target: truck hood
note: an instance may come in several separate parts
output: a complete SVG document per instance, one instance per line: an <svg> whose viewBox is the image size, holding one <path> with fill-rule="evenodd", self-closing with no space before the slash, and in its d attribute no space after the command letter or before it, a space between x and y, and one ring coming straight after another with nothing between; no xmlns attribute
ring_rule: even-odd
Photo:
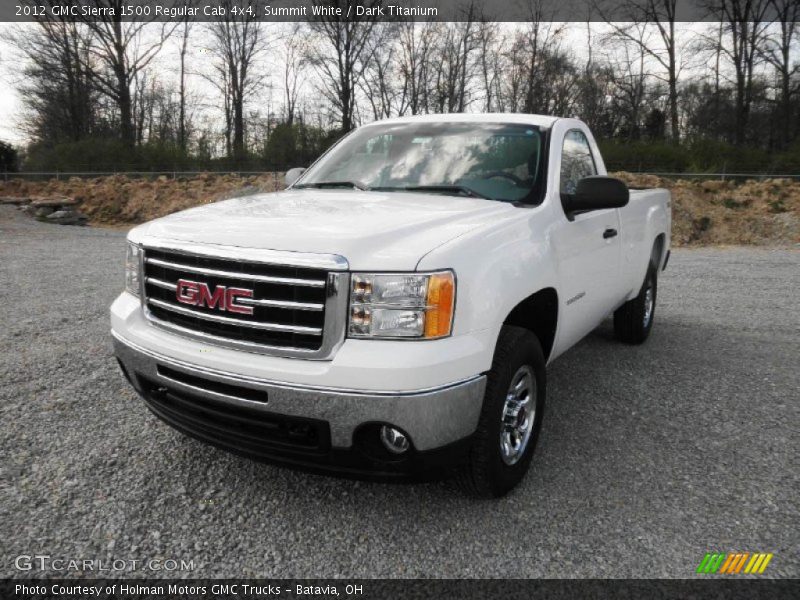
<svg viewBox="0 0 800 600"><path fill-rule="evenodd" d="M198 207L169 215L136 228L129 234L130 240L146 244L161 241L181 241L247 248L334 254L346 257L352 270L413 270L422 257L435 248L499 216L513 213L514 207L506 203L480 199L430 194L349 190L321 190L305 189L247 196Z"/></svg>

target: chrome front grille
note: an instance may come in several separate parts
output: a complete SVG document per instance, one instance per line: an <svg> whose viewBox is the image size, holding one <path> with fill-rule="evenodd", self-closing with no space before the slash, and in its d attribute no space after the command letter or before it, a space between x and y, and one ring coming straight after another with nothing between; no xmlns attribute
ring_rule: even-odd
<svg viewBox="0 0 800 600"><path fill-rule="evenodd" d="M344 260L321 260L319 268L312 265L314 259L304 258L301 265L293 253L271 253L267 251L252 251L246 259L232 258L238 249L227 248L217 256L207 246L200 251L144 246L142 254L142 299L146 315L155 325L208 342L268 354L324 359L329 358L343 339L348 284L346 271L330 270L347 268ZM235 294L232 304L226 293ZM285 258L288 264L273 262Z"/></svg>

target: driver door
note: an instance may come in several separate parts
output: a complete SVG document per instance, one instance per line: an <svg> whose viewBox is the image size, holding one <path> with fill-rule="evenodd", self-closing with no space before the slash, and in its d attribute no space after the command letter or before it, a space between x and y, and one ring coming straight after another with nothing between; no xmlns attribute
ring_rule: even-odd
<svg viewBox="0 0 800 600"><path fill-rule="evenodd" d="M615 307L618 296L621 249L619 230L620 224L618 209L604 209L575 215L570 221L564 213L563 219L553 236L561 282L559 313L564 317L559 319L561 324L558 343L561 349L569 347L595 328ZM591 147L585 134L580 129L571 129L565 134L561 147L560 194L574 194L579 179L598 174Z"/></svg>

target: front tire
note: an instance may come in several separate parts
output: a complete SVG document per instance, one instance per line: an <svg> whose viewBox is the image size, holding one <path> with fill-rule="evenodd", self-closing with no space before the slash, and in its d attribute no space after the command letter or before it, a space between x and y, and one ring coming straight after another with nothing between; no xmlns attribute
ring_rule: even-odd
<svg viewBox="0 0 800 600"><path fill-rule="evenodd" d="M644 282L637 297L627 302L614 312L614 328L616 337L622 342L630 344L642 344L648 337L652 328L656 306L657 282L656 267L650 265Z"/></svg>
<svg viewBox="0 0 800 600"><path fill-rule="evenodd" d="M538 338L526 329L514 326L502 326L487 383L481 414L467 463L458 474L461 487L470 495L486 498L503 497L520 482L528 471L539 436L542 422L546 392L546 377L545 360Z"/></svg>

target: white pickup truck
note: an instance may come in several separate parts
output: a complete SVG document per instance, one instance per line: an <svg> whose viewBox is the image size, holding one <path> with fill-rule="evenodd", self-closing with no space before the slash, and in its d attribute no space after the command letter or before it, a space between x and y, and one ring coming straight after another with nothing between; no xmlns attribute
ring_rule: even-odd
<svg viewBox="0 0 800 600"><path fill-rule="evenodd" d="M643 343L653 325L657 278L669 256L671 219L669 191L661 189L633 191L607 173L588 126L576 119L514 114L451 114L392 119L365 125L346 136L309 168L287 172L286 191L241 197L183 211L134 228L128 235L125 290L110 307L115 351L124 374L157 416L181 431L234 452L298 468L385 479L420 478L455 473L468 492L487 497L503 496L523 478L530 464L542 425L547 365L613 313L616 336L625 343Z"/></svg>

